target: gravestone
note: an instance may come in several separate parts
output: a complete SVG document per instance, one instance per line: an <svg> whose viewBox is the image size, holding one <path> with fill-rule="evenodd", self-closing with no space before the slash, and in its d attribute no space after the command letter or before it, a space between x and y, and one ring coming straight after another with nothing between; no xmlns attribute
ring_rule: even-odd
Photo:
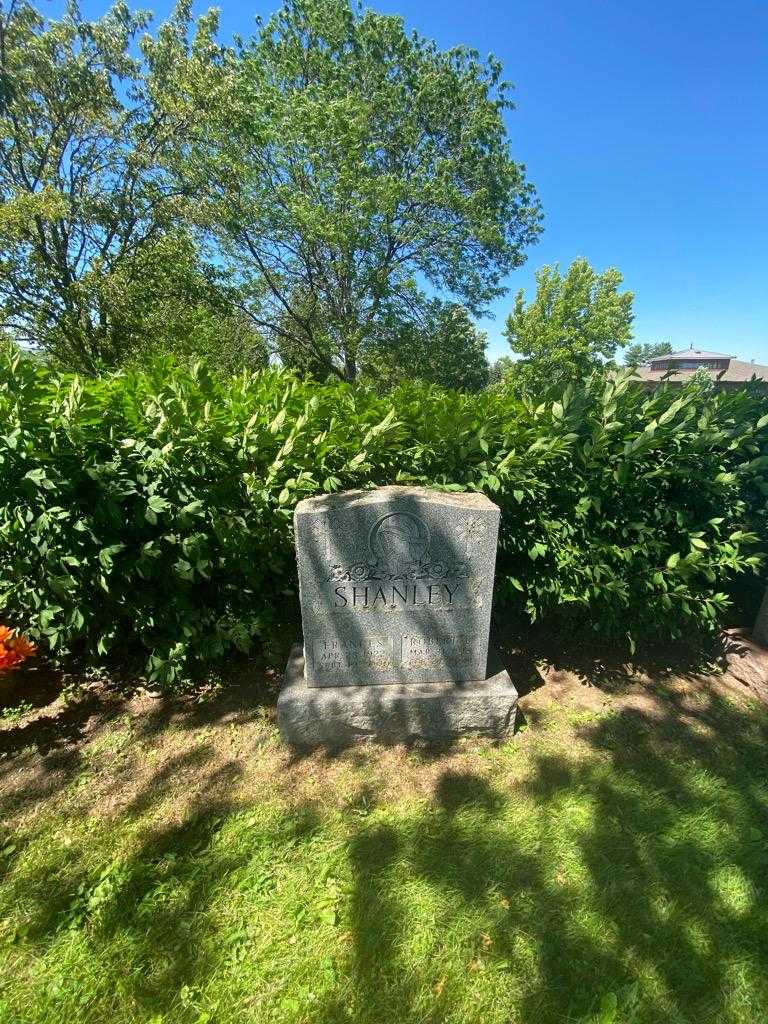
<svg viewBox="0 0 768 1024"><path fill-rule="evenodd" d="M442 739L469 731L499 735L513 726L517 692L502 666L488 659L489 628L500 510L481 493L449 493L414 487L386 487L314 497L298 504L294 518L304 644L292 652L278 704L278 720L284 739L296 746L310 746L372 736L387 740Z"/></svg>
<svg viewBox="0 0 768 1024"><path fill-rule="evenodd" d="M500 510L482 494L452 494L416 488L392 487L312 498L299 503L294 517L307 681L310 686L326 686L471 680L481 678L485 671Z"/></svg>
<svg viewBox="0 0 768 1024"><path fill-rule="evenodd" d="M754 641L760 645L768 647L768 589L767 587L756 621L752 636Z"/></svg>

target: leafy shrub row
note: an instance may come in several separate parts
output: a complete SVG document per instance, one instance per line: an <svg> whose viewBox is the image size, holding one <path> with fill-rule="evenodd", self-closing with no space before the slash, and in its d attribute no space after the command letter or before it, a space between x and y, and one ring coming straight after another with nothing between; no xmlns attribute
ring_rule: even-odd
<svg viewBox="0 0 768 1024"><path fill-rule="evenodd" d="M222 381L201 366L189 372L164 361L147 370L87 381L49 371L5 347L0 361L0 619L25 630L57 659L80 657L92 662L143 650L148 677L170 684L236 648L248 650L254 641L288 643L297 629L297 591L291 516L297 500L313 493L399 482L484 491L503 508L497 571L497 601L528 617L626 642L714 627L725 609L727 580L758 567L768 546L768 402L757 388L709 395L696 386L647 394L628 378L594 379L552 401L520 401L501 390L471 397L410 384L385 397L347 384L316 385L273 369Z"/></svg>

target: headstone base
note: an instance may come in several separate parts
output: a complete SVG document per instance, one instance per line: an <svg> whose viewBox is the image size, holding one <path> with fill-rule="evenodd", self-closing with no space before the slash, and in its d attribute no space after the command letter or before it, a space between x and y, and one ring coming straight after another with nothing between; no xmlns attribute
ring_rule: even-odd
<svg viewBox="0 0 768 1024"><path fill-rule="evenodd" d="M518 692L496 653L492 651L489 657L487 678L482 681L392 684L328 687L310 687L305 680L303 649L297 644L291 651L277 707L278 726L283 740L295 748L312 748L322 746L341 747L369 739L388 744L413 742L440 743L468 734L499 738L512 733L517 709Z"/></svg>

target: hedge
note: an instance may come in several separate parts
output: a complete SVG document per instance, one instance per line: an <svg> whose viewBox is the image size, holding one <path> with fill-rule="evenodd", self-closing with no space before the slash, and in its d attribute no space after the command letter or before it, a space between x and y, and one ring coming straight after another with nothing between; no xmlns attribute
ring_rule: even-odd
<svg viewBox="0 0 768 1024"><path fill-rule="evenodd" d="M300 381L277 368L224 380L200 366L188 371L163 361L145 370L86 380L55 372L5 345L0 357L0 621L23 629L58 661L97 664L141 657L145 676L168 685L195 674L236 648L247 652L256 642L286 646L299 628L291 516L296 502L310 494L398 482L483 491L503 509L495 593L498 608L627 645L714 629L726 611L729 580L759 568L768 549L768 401L757 386L715 394L697 384L647 393L627 375L596 377L547 401L519 400L502 389L468 396L412 383L384 396L360 386Z"/></svg>

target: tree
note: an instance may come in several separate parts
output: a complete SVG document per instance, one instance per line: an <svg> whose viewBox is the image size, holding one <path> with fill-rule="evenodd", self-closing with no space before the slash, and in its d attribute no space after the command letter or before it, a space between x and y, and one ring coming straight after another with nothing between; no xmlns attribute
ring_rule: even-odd
<svg viewBox="0 0 768 1024"><path fill-rule="evenodd" d="M542 267L536 274L536 297L527 305L522 289L517 293L514 310L507 318L505 334L513 351L519 353L524 359L515 363L510 372L518 387L541 389L583 378L612 358L617 348L626 344L631 337L633 293L618 291L623 279L619 271L611 267L598 274L582 257L572 263L565 275L561 275L558 265Z"/></svg>
<svg viewBox="0 0 768 1024"><path fill-rule="evenodd" d="M243 322L234 302L234 291L223 286L222 276L203 260L188 228L187 209L190 201L170 179L157 158L165 146L178 145L185 131L181 119L161 109L146 87L143 59L132 54L132 46L148 23L147 15L131 13L122 1L96 22L85 21L73 1L60 21L47 21L25 0L13 0L0 10L0 325L13 337L72 367L87 372L118 364L149 348L168 347L181 355L200 343L204 352L214 350L219 364L244 346L253 355L254 327Z"/></svg>
<svg viewBox="0 0 768 1024"><path fill-rule="evenodd" d="M322 319L322 310L312 294L298 288L289 296L289 304L293 314L278 311L276 324L269 330L273 349L283 365L295 370L302 376L309 376L321 381L336 375L333 369L334 361L334 351L331 335ZM296 320L297 313L306 326L302 327Z"/></svg>
<svg viewBox="0 0 768 1024"><path fill-rule="evenodd" d="M120 3L98 22L86 23L73 3L60 21L46 22L28 2L12 2L0 15L0 80L2 84L0 159L0 298L4 324L19 339L51 350L84 368L93 369L103 357L111 358L107 312L98 295L101 278L159 230L158 208L164 199L163 190L148 177L147 161L138 154L152 149L150 116L140 102L127 106L120 97L121 90L133 93L138 67L128 52L131 43L147 22Z"/></svg>
<svg viewBox="0 0 768 1024"><path fill-rule="evenodd" d="M485 353L487 336L475 327L466 309L462 306L433 300L426 308L426 316L418 323L395 324L367 344L361 354L361 375L388 388L406 380L419 380L449 389L468 391L479 391L489 383L489 369Z"/></svg>
<svg viewBox="0 0 768 1024"><path fill-rule="evenodd" d="M501 356L490 365L489 372L489 384L494 385L501 384L504 380L508 373L513 372L515 362L508 356Z"/></svg>
<svg viewBox="0 0 768 1024"><path fill-rule="evenodd" d="M669 342L657 342L655 343L636 343L628 346L624 354L624 362L626 366L635 367L649 363L652 360L665 355L672 353L673 349Z"/></svg>
<svg viewBox="0 0 768 1024"><path fill-rule="evenodd" d="M171 354L184 363L205 356L213 369L229 373L266 367L269 356L267 343L239 308L240 297L222 273L202 260L195 244L187 233L177 230L142 245L130 259L124 259L99 282L98 292L104 307L110 311L111 343L121 362L142 361L155 355Z"/></svg>
<svg viewBox="0 0 768 1024"><path fill-rule="evenodd" d="M347 380L357 377L365 347L391 323L415 323L429 313L425 287L444 292L476 315L503 291L502 278L524 261L524 249L540 233L540 205L521 165L512 158L502 116L511 106L498 62L462 46L443 53L434 43L405 31L401 18L354 11L348 0L288 0L253 39L228 48L216 42L216 17L199 18L192 41L183 10L157 40L145 44L154 96L189 125L188 146L165 148L165 159L183 193L197 196L195 213L200 230L213 237L240 276L243 286L258 293L248 305L255 324L270 336L274 347L305 353L309 362Z"/></svg>

